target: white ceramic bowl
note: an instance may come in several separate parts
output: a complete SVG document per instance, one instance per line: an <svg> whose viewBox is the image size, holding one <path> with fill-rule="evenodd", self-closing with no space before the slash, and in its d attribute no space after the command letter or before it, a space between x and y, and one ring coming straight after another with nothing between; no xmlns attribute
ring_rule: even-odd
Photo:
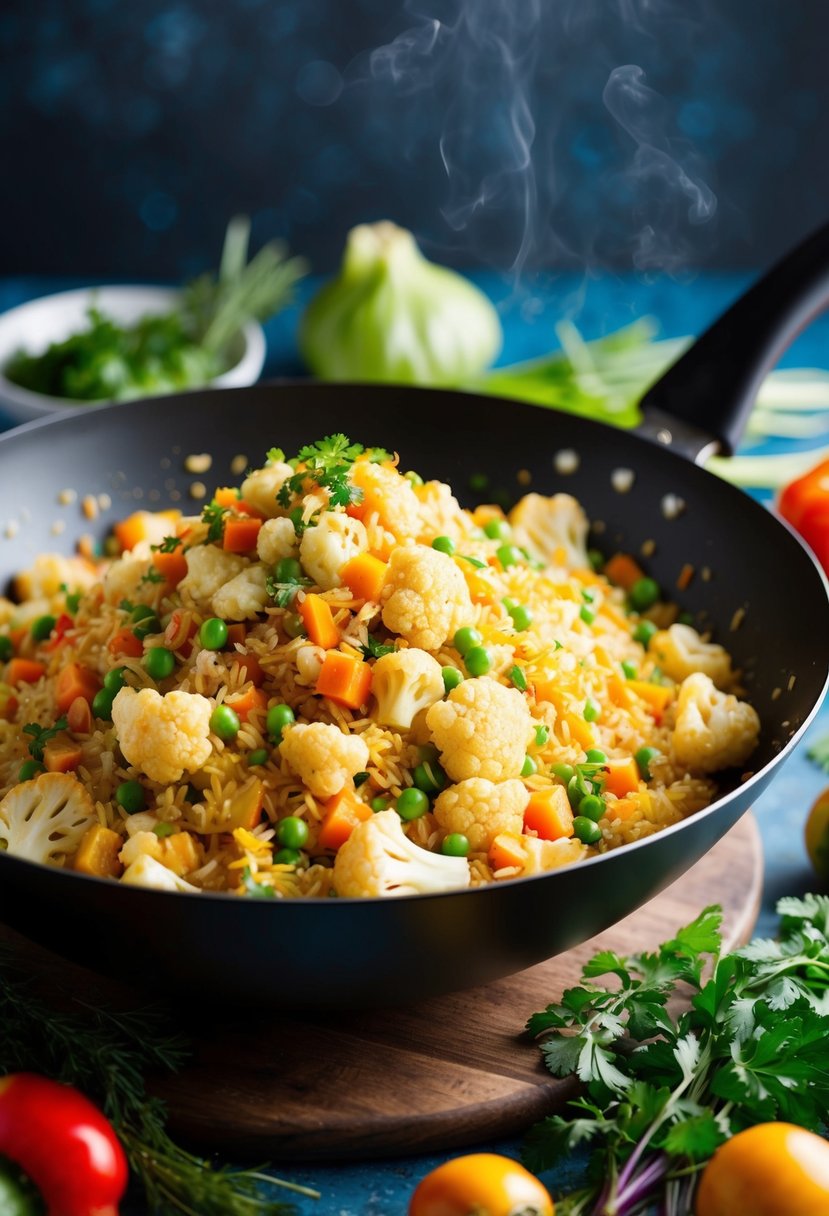
<svg viewBox="0 0 829 1216"><path fill-rule="evenodd" d="M87 310L92 304L121 324L131 324L144 315L169 311L181 294L177 289L138 285L92 287L68 291L38 298L0 314L0 408L17 423L45 415L85 408L83 404L31 391L9 381L2 372L10 357L21 349L36 354L85 327ZM266 353L265 337L260 324L250 321L236 338L235 362L228 370L211 382L211 387L240 387L254 384L261 373Z"/></svg>

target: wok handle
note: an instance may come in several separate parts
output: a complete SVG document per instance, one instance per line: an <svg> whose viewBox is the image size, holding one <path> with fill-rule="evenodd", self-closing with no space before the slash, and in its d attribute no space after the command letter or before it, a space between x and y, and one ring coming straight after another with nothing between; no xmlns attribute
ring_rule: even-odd
<svg viewBox="0 0 829 1216"><path fill-rule="evenodd" d="M674 445L701 462L715 447L731 456L742 435L763 378L802 329L829 304L829 224L824 225L782 258L725 312L721 315L645 394L640 403L644 418L640 432L668 446Z"/></svg>

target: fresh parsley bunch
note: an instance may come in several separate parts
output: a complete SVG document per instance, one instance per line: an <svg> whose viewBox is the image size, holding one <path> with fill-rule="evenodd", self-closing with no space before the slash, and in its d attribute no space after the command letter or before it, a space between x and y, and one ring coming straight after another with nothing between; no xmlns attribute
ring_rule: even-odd
<svg viewBox="0 0 829 1216"><path fill-rule="evenodd" d="M721 1142L751 1124L781 1119L816 1131L829 1117L829 896L808 895L779 901L780 935L778 940L757 940L729 954L721 955L721 910L713 905L654 952L623 957L608 951L596 954L583 969L581 984L564 992L560 1002L531 1017L526 1029L539 1039L547 1068L557 1077L576 1075L586 1086L585 1094L571 1104L574 1116L551 1116L530 1130L524 1158L531 1169L544 1171L580 1145L593 1145L586 1187L557 1204L558 1216L638 1216L660 1197L663 1216L682 1216L691 1211L698 1174ZM668 1002L689 987L693 992L689 1010L674 1018ZM614 977L612 988L596 984L602 977Z"/></svg>

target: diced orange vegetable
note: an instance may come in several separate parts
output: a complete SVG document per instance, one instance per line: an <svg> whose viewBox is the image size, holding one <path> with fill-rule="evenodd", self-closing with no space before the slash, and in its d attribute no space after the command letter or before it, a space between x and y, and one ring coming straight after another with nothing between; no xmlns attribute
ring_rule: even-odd
<svg viewBox="0 0 829 1216"><path fill-rule="evenodd" d="M44 664L38 661L15 657L10 660L7 669L7 681L13 685L23 683L35 683L45 674L46 668Z"/></svg>
<svg viewBox="0 0 829 1216"><path fill-rule="evenodd" d="M24 626L23 627L9 628L8 635L16 651L18 649L25 638L29 635L30 631L28 627Z"/></svg>
<svg viewBox="0 0 829 1216"><path fill-rule="evenodd" d="M609 699L616 705L620 707L626 707L630 705L632 697L626 681L617 673L613 672L608 678L607 686Z"/></svg>
<svg viewBox="0 0 829 1216"><path fill-rule="evenodd" d="M173 588L186 577L188 570L186 558L181 544L177 549L169 553L157 551L153 555L153 563L158 572L163 576L168 587Z"/></svg>
<svg viewBox="0 0 829 1216"><path fill-rule="evenodd" d="M264 682L266 677L266 673L255 655L249 653L241 654L237 653L234 657L245 674L245 678L250 681L259 689Z"/></svg>
<svg viewBox="0 0 829 1216"><path fill-rule="evenodd" d="M624 821L630 818L636 809L636 800L629 798L623 798L618 800L613 804L612 809L609 813L609 818L611 821L617 819Z"/></svg>
<svg viewBox="0 0 829 1216"><path fill-rule="evenodd" d="M674 697L675 693L675 686L671 684L656 684L638 680L628 680L627 685L628 689L634 693L641 699L645 701L657 722L660 722L665 710Z"/></svg>
<svg viewBox="0 0 829 1216"><path fill-rule="evenodd" d="M534 831L541 839L554 840L570 837L574 834L573 823L573 814L564 786L552 786L545 789L533 791L524 814L524 831Z"/></svg>
<svg viewBox="0 0 829 1216"><path fill-rule="evenodd" d="M345 509L346 513L349 517L357 519L361 521L366 513L364 504L362 503L349 503Z"/></svg>
<svg viewBox="0 0 829 1216"><path fill-rule="evenodd" d="M317 681L316 692L348 708L357 709L367 702L371 685L371 669L367 663L344 654L336 650L328 650Z"/></svg>
<svg viewBox="0 0 829 1216"><path fill-rule="evenodd" d="M353 558L344 565L340 573L343 581L350 589L356 598L374 602L378 602L387 572L387 564L371 554L363 553Z"/></svg>
<svg viewBox="0 0 829 1216"><path fill-rule="evenodd" d="M99 677L90 669L78 663L73 662L66 665L58 675L56 683L56 705L59 713L65 713L76 699L80 697L90 703L102 686Z"/></svg>
<svg viewBox="0 0 829 1216"><path fill-rule="evenodd" d="M339 644L340 634L334 622L329 604L314 592L306 595L299 607L299 613L311 642L327 650L334 648Z"/></svg>
<svg viewBox="0 0 829 1216"><path fill-rule="evenodd" d="M495 837L489 850L488 857L489 864L492 870L496 871L507 868L523 867L527 859L527 854L523 844L522 837L513 833L501 833Z"/></svg>
<svg viewBox="0 0 829 1216"><path fill-rule="evenodd" d="M644 577L644 571L636 560L630 555L626 553L617 553L609 559L605 565L603 572L609 581L627 591L640 579Z"/></svg>
<svg viewBox="0 0 829 1216"><path fill-rule="evenodd" d="M83 756L81 747L67 735L61 733L48 741L43 750L43 761L48 772L70 772L75 770L81 763Z"/></svg>
<svg viewBox="0 0 829 1216"><path fill-rule="evenodd" d="M229 487L223 487L216 490L213 498L219 506L232 509L237 515L246 515L253 519L264 520L265 516L260 511L247 501L240 497L236 489Z"/></svg>
<svg viewBox="0 0 829 1216"><path fill-rule="evenodd" d="M600 771L598 775L602 778L604 791L614 794L620 799L637 790L639 785L639 774L635 759L631 758L609 760L604 767L605 771Z"/></svg>
<svg viewBox="0 0 829 1216"><path fill-rule="evenodd" d="M66 713L68 730L76 734L90 734L93 727L93 717L89 701L84 696L79 695L71 703Z"/></svg>
<svg viewBox="0 0 829 1216"><path fill-rule="evenodd" d="M180 518L181 512L177 510L167 510L156 513L140 510L114 524L114 533L123 551L130 551L140 542L146 540L154 541L157 534L150 521L154 521L161 517L166 517L172 524Z"/></svg>
<svg viewBox="0 0 829 1216"><path fill-rule="evenodd" d="M224 811L220 823L200 827L199 831L204 834L229 833L240 827L250 831L262 820L264 789L263 782L254 776L233 794L228 805Z"/></svg>
<svg viewBox="0 0 829 1216"><path fill-rule="evenodd" d="M227 646L233 647L237 644L243 644L247 636L247 626L240 622L227 625Z"/></svg>
<svg viewBox="0 0 829 1216"><path fill-rule="evenodd" d="M0 719L7 720L11 720L16 713L19 706L19 701L8 684L0 684Z"/></svg>
<svg viewBox="0 0 829 1216"><path fill-rule="evenodd" d="M124 867L117 857L124 843L119 834L100 824L95 824L86 831L74 859L73 868L78 872L99 877L119 877Z"/></svg>
<svg viewBox="0 0 829 1216"><path fill-rule="evenodd" d="M225 523L223 538L223 549L231 553L244 554L252 552L256 547L258 535L262 524L261 519L242 517L228 517Z"/></svg>
<svg viewBox="0 0 829 1216"><path fill-rule="evenodd" d="M369 805L362 801L352 789L345 787L342 791L327 801L325 805L325 814L321 824L317 839L319 847L336 851L350 836L356 826L361 822L369 820L373 813Z"/></svg>
<svg viewBox="0 0 829 1216"><path fill-rule="evenodd" d="M193 836L188 832L182 831L173 834L162 839L161 860L171 870L181 876L197 868L201 863L201 856L198 844Z"/></svg>
<svg viewBox="0 0 829 1216"><path fill-rule="evenodd" d="M591 725L580 715L576 713L569 712L564 714L564 720L569 727L571 737L586 751L596 745L596 734Z"/></svg>
<svg viewBox="0 0 829 1216"><path fill-rule="evenodd" d="M143 644L134 634L132 628L125 626L118 630L113 636L108 645L108 649L112 655L124 655L128 657L140 657L143 653Z"/></svg>
<svg viewBox="0 0 829 1216"><path fill-rule="evenodd" d="M225 703L235 711L241 721L246 722L253 711L266 709L268 698L266 693L259 688L252 685L242 692L227 697Z"/></svg>

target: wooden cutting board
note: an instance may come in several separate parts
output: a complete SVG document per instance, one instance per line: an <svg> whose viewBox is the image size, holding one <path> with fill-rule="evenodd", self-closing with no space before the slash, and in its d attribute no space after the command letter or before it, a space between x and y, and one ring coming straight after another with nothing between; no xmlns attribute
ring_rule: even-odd
<svg viewBox="0 0 829 1216"><path fill-rule="evenodd" d="M180 1014L182 1028L196 1046L192 1063L178 1074L155 1081L151 1089L168 1103L172 1131L201 1151L217 1150L229 1160L355 1160L457 1147L516 1134L537 1119L561 1107L574 1092L571 1082L553 1079L541 1066L539 1050L520 1033L529 1014L558 999L563 989L577 982L584 961L599 948L626 953L655 947L712 902L723 905L727 946L744 943L751 935L762 895L762 851L757 824L748 814L704 859L653 901L581 947L486 987L431 1000L413 1008L326 1015L254 1015L243 1009L209 1019L191 1009ZM109 996L123 1006L124 992L62 962L50 959L50 970L62 987ZM280 966L277 958L263 965Z"/></svg>

